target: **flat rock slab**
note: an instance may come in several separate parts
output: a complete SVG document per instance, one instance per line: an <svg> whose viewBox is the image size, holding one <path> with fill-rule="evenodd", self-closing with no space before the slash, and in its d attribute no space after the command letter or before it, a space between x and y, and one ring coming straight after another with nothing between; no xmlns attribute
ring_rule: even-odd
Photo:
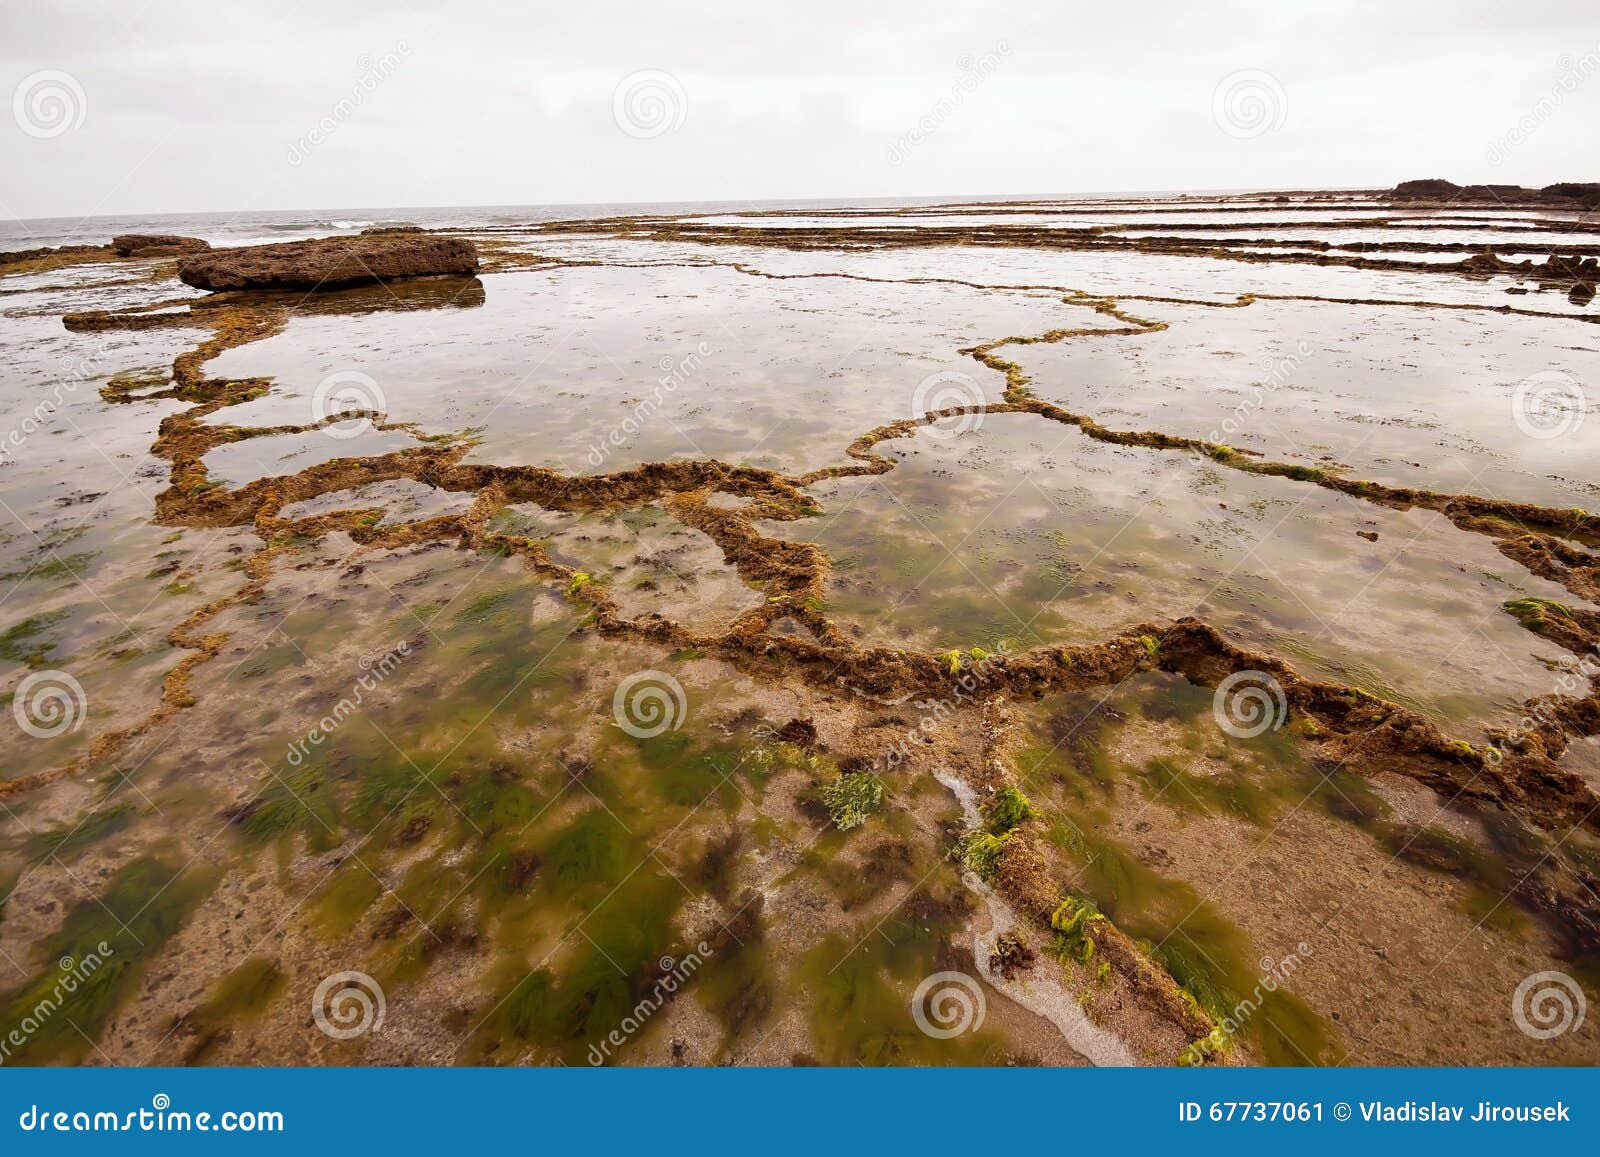
<svg viewBox="0 0 1600 1157"><path fill-rule="evenodd" d="M360 283L430 275L475 273L479 267L476 247L469 239L409 234L316 239L279 244L210 250L187 259L180 271L181 281L204 290L307 290L328 289Z"/></svg>
<svg viewBox="0 0 1600 1157"><path fill-rule="evenodd" d="M209 250L211 245L203 239L176 235L157 235L127 234L114 237L111 242L111 248L119 257L160 257L184 255Z"/></svg>

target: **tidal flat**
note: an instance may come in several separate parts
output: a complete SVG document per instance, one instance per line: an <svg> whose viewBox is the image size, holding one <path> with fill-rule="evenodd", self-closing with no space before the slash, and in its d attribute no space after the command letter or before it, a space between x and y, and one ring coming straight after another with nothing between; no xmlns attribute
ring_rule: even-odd
<svg viewBox="0 0 1600 1157"><path fill-rule="evenodd" d="M1578 997L1600 991L1600 438L1600 222L1559 202L1291 193L642 211L625 217L438 210L420 225L477 247L479 272L306 291L202 293L177 280L181 257L123 258L104 248L0 256L0 693L0 1059L9 1064L632 1064L637 1065L1596 1064L1594 1032L1539 1038L1512 1009L1536 974L1561 973ZM162 229L228 246L249 239L172 217Z"/></svg>

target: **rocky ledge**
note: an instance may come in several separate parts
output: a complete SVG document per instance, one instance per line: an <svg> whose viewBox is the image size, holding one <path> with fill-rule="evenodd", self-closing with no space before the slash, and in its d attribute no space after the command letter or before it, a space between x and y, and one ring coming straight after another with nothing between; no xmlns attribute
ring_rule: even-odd
<svg viewBox="0 0 1600 1157"><path fill-rule="evenodd" d="M409 233L368 236L318 239L278 244L212 250L186 259L178 275L186 284L206 290L307 290L328 289L360 283L441 274L470 274L478 270L478 254L471 240Z"/></svg>
<svg viewBox="0 0 1600 1157"><path fill-rule="evenodd" d="M126 234L113 237L110 247L118 257L147 258L179 256L209 250L211 245L203 239L176 235L156 235Z"/></svg>

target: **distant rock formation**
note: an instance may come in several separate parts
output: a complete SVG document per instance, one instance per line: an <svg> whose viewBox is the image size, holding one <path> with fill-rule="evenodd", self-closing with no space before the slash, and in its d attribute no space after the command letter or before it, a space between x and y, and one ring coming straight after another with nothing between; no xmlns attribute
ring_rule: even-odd
<svg viewBox="0 0 1600 1157"><path fill-rule="evenodd" d="M104 247L89 245L70 245L57 247L38 247L22 250L0 252L0 269L14 265L19 265L44 259L58 258L64 260L74 258L90 259L104 254Z"/></svg>
<svg viewBox="0 0 1600 1157"><path fill-rule="evenodd" d="M118 257L149 258L179 256L211 249L207 241L197 238L175 235L158 235L126 234L113 237L110 247Z"/></svg>
<svg viewBox="0 0 1600 1157"><path fill-rule="evenodd" d="M1544 187L1541 191L1545 194L1578 200L1588 208L1600 207L1600 183L1558 182Z"/></svg>
<svg viewBox="0 0 1600 1157"><path fill-rule="evenodd" d="M382 235L316 239L277 244L211 250L187 259L178 275L186 284L207 290L318 290L360 283L439 274L471 274L478 270L478 255L474 243L464 238L402 233Z"/></svg>
<svg viewBox="0 0 1600 1157"><path fill-rule="evenodd" d="M1492 185L1486 184L1462 186L1441 178L1403 180L1388 195L1393 200L1489 200L1507 203L1527 204L1533 202L1559 207L1590 208L1600 206L1600 183L1560 182L1536 189L1525 188L1517 185Z"/></svg>

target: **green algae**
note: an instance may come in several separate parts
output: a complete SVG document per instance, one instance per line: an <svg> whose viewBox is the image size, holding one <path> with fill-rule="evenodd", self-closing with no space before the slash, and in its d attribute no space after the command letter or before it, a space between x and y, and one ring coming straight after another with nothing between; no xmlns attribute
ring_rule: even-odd
<svg viewBox="0 0 1600 1157"><path fill-rule="evenodd" d="M492 589L477 596L462 606L452 617L453 625L458 628L467 629L489 625L507 625L511 613L515 608L516 589L509 586Z"/></svg>
<svg viewBox="0 0 1600 1157"><path fill-rule="evenodd" d="M831 820L840 831L846 831L862 825L883 807L884 787L881 779L869 773L859 772L844 774L818 787L818 796L828 811Z"/></svg>
<svg viewBox="0 0 1600 1157"><path fill-rule="evenodd" d="M988 831L996 835L1003 835L1027 820L1037 818L1041 814L1021 791L1014 786L1008 785L1000 790L983 808L983 818Z"/></svg>
<svg viewBox="0 0 1600 1157"><path fill-rule="evenodd" d="M1050 924L1055 934L1055 947L1058 955L1065 959L1072 959L1084 964L1089 963L1097 947L1092 935L1097 924L1106 920L1091 899L1068 896L1051 915Z"/></svg>
<svg viewBox="0 0 1600 1157"><path fill-rule="evenodd" d="M777 974L763 949L759 923L742 920L739 931L741 939L732 941L699 976L695 986L696 998L715 1015L724 1031L714 1061L726 1058L737 1042L769 1021L779 995Z"/></svg>
<svg viewBox="0 0 1600 1157"><path fill-rule="evenodd" d="M1503 609L1524 626L1532 629L1542 625L1548 618L1557 617L1572 620L1573 616L1570 608L1560 602L1539 598L1529 597L1510 601L1503 604Z"/></svg>
<svg viewBox="0 0 1600 1157"><path fill-rule="evenodd" d="M34 615L20 621L0 633L0 659L21 663L30 667L38 667L46 660L56 644L39 638L45 633L65 620L71 614L66 609Z"/></svg>
<svg viewBox="0 0 1600 1157"><path fill-rule="evenodd" d="M1150 761L1144 769L1143 782L1149 787L1152 797L1183 810L1197 811L1201 814L1225 813L1259 826L1265 826L1276 812L1281 794L1264 789L1233 769L1213 775L1200 775L1181 769L1174 760L1157 758Z"/></svg>
<svg viewBox="0 0 1600 1157"><path fill-rule="evenodd" d="M1079 861L1075 897L1060 913L1068 931L1058 930L1058 950L1085 964L1094 956L1088 929L1095 914L1103 913L1147 949L1197 1005L1216 1021L1238 1022L1239 1032L1271 1064L1327 1063L1337 1056L1335 1032L1302 1001L1281 988L1265 993L1248 937L1185 883L1162 875L1101 833L1111 819L1103 810L1071 808L1072 823L1057 820L1045 837ZM1142 771L1117 765L1100 746L1127 716L1101 708L1036 763L1049 783L1092 781L1110 795L1121 781L1133 782L1168 806L1204 815L1219 814L1264 826L1283 806L1300 802L1315 785L1314 774L1296 752L1280 759L1286 741L1264 736L1238 746L1243 758L1229 759L1215 776L1184 771L1173 757L1152 759ZM1141 716L1188 725L1210 711L1210 691L1180 690L1155 711L1143 685L1129 697ZM1179 680L1158 674L1150 678L1157 685ZM1239 1016L1246 1001L1257 1006Z"/></svg>
<svg viewBox="0 0 1600 1157"><path fill-rule="evenodd" d="M184 1059L190 1065L204 1063L215 1047L229 1037L237 1025L259 1019L286 986L288 977L271 958L254 955L212 984L205 1001L180 1019L180 1023L194 1031L195 1039L186 1052Z"/></svg>
<svg viewBox="0 0 1600 1157"><path fill-rule="evenodd" d="M269 644L259 648L238 665L229 677L247 680L266 678L292 668L303 668L308 662L305 652L292 644Z"/></svg>
<svg viewBox="0 0 1600 1157"><path fill-rule="evenodd" d="M197 1015L223 1021L238 1017L259 1016L267 1003L284 988L288 978L272 959L261 955L247 960L218 981L203 1004L197 1010Z"/></svg>
<svg viewBox="0 0 1600 1157"><path fill-rule="evenodd" d="M1008 835L997 836L982 830L968 833L957 844L956 853L962 864L985 881L992 881L997 873L999 857L1004 850Z"/></svg>
<svg viewBox="0 0 1600 1157"><path fill-rule="evenodd" d="M936 900L925 904L910 902L875 929L871 923L853 932L831 934L802 956L796 965L789 985L801 987L809 998L809 1022L815 1054L824 1064L873 1066L915 1064L955 1065L989 1063L1003 1050L1003 1039L974 1020L972 1029L942 1040L931 1037L919 1028L910 1003L917 986L928 975L948 968L948 944L957 933L965 909Z"/></svg>
<svg viewBox="0 0 1600 1157"><path fill-rule="evenodd" d="M618 819L601 807L588 807L581 812L542 846L544 886L556 897L580 898L586 895L602 896L640 862L630 854L635 847L629 832Z"/></svg>
<svg viewBox="0 0 1600 1157"><path fill-rule="evenodd" d="M64 556L53 553L46 559L30 567L0 575L0 582L11 581L64 582L78 580L89 572L98 557L98 552L78 552Z"/></svg>
<svg viewBox="0 0 1600 1157"><path fill-rule="evenodd" d="M87 848L128 827L135 818L135 807L130 803L122 803L98 810L73 823L63 823L35 832L24 841L23 853L33 860L55 857L67 860L73 859Z"/></svg>
<svg viewBox="0 0 1600 1157"><path fill-rule="evenodd" d="M607 750L621 752L629 748L644 773L644 781L661 800L674 807L695 808L716 798L724 809L736 808L740 797L737 790L728 781L726 773L746 757L736 744L705 744L686 731L670 731L650 738L617 737Z"/></svg>
<svg viewBox="0 0 1600 1157"><path fill-rule="evenodd" d="M612 893L578 923L557 954L532 968L509 960L498 968L490 986L495 993L493 1006L474 1033L468 1049L477 1059L490 1063L510 1063L530 1048L568 1064L587 1063L591 1047L601 1045L631 1017L651 1028L657 1023L639 1015L640 1003L651 994L653 981L661 975L661 958L682 958L671 925L685 895L677 883L664 875L641 870L619 883ZM644 1033L629 1038L634 1044Z"/></svg>
<svg viewBox="0 0 1600 1157"><path fill-rule="evenodd" d="M327 768L319 764L293 770L286 774L274 774L266 783L262 791L241 810L235 821L239 831L251 842L268 843L294 835L303 835L310 850L326 851L337 843L340 820L339 806L334 793L335 782Z"/></svg>
<svg viewBox="0 0 1600 1157"><path fill-rule="evenodd" d="M353 857L346 860L316 888L307 905L313 928L328 940L348 942L355 928L384 893L384 887L368 863Z"/></svg>
<svg viewBox="0 0 1600 1157"><path fill-rule="evenodd" d="M61 929L40 943L38 954L47 964L25 984L0 996L0 1039L17 1027L25 1042L8 1052L7 1063L74 1063L88 1054L119 1006L133 994L146 969L212 889L216 876L210 869L182 869L152 856L134 861L112 877L103 896L81 900L68 913ZM70 991L63 991L67 975L81 976ZM91 961L99 962L85 974Z"/></svg>

